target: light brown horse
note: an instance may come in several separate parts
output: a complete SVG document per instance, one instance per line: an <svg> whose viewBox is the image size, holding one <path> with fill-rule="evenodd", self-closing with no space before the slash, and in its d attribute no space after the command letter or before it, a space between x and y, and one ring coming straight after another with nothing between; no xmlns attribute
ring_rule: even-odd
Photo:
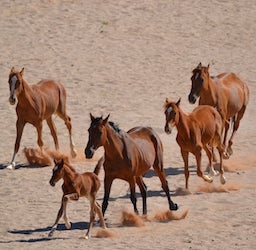
<svg viewBox="0 0 256 250"><path fill-rule="evenodd" d="M51 237L56 229L59 221L63 213L66 228L70 229L71 225L68 220L66 212L67 204L68 200L73 200L78 201L80 197L86 197L90 202L90 220L88 229L86 235L87 240L90 236L90 233L94 223L96 212L100 220L100 224L102 228L106 228L101 209L100 205L97 203L96 199L97 193L100 187L100 181L98 177L95 173L90 172L86 172L82 174L76 172L74 168L68 163L67 159L63 158L55 162L55 167L54 165L52 176L50 180L50 185L53 186L61 179L64 181L62 186L63 194L60 208L58 212L56 220L51 229L48 236ZM100 166L102 163L102 159L98 163Z"/></svg>
<svg viewBox="0 0 256 250"><path fill-rule="evenodd" d="M168 185L163 167L163 149L161 141L159 137L154 130L148 127L137 127L130 129L127 133L121 130L112 122L108 122L109 116L104 119L101 116L96 118L90 113L91 120L91 124L88 130L89 134L89 139L85 151L86 158L92 158L95 152L100 146L104 147L105 152L104 156L105 160L103 164L105 172L104 185L104 197L102 205L102 211L104 215L108 205L109 195L113 180L117 178L127 181L130 186L130 198L134 208L135 213L139 213L136 204L137 200L135 194L135 184L139 186L143 202L143 214L147 214L146 195L146 186L143 181L142 177L152 166L160 179L168 200L170 210L177 210L178 206L171 200Z"/></svg>
<svg viewBox="0 0 256 250"><path fill-rule="evenodd" d="M218 150L220 158L220 173L221 175L220 180L222 184L225 184L225 179L222 161L224 148L221 141L223 128L223 121L217 110L210 106L206 105L198 106L194 111L187 115L180 107L180 98L177 102L169 101L167 98L164 105L166 118L165 131L169 135L171 132L173 127L176 127L178 132L177 135L176 140L180 148L182 157L184 162L185 184L186 189L188 189L188 181L189 177L188 160L189 153L191 153L195 156L197 164L197 175L208 182L212 182L214 180L209 176L202 173L201 166L201 151L204 149L209 159L210 175L213 176L218 174L213 167L213 160L212 149L215 145Z"/></svg>
<svg viewBox="0 0 256 250"><path fill-rule="evenodd" d="M59 147L57 136L56 128L52 119L52 114L57 114L62 119L63 119L69 132L70 145L72 158L76 156L76 152L72 140L71 131L72 129L70 117L66 114L66 92L62 83L51 80L42 80L34 85L28 85L27 81L23 78L24 72L24 67L20 72L12 68L9 75L9 81L10 94L9 101L11 105L15 105L17 97L18 102L16 108L17 117L16 128L17 132L13 156L10 165L6 168L15 168L15 158L20 146L20 143L25 124L29 123L36 127L38 135L37 142L42 151L43 144L42 137L42 128L43 120L46 120L54 140L55 147L58 151Z"/></svg>
<svg viewBox="0 0 256 250"><path fill-rule="evenodd" d="M209 70L209 65L205 68L200 62L199 65L193 70L193 74L191 78L192 84L190 93L188 97L190 103L195 103L199 96L199 105L210 105L214 107L218 110L225 121L225 131L223 141L225 148L225 152L224 154L225 158L229 158L232 153L233 153L232 146L235 134L238 129L241 120L243 116L247 106L249 99L249 91L248 87L246 83L239 79L237 75L233 73L222 73L215 77L210 77ZM233 123L233 130L230 138L228 143L228 147L226 149L226 143L228 131L230 126L231 122Z"/></svg>

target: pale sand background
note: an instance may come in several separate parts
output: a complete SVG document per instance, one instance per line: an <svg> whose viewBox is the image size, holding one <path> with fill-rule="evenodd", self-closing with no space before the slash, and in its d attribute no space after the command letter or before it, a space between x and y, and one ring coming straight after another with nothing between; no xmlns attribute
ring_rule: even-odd
<svg viewBox="0 0 256 250"><path fill-rule="evenodd" d="M256 197L255 142L255 104L256 6L253 0L236 1L228 0L203 1L199 0L181 1L156 0L138 1L117 1L105 0L81 1L55 0L34 1L30 0L18 1L1 0L0 5L0 98L1 102L0 111L1 116L0 131L0 163L2 167L0 171L0 249L74 249L78 248L107 249L256 249L256 236L255 201ZM201 60L204 65L211 63L210 70L212 75L227 71L234 71L243 79L248 82L251 93L249 105L235 140L234 155L224 163L232 172L226 173L227 183L224 187L227 192L216 192L220 189L219 177L214 180L213 193L199 192L208 186L195 175L194 158L190 159L191 171L190 186L193 194L187 196L175 195L172 199L180 205L178 214L188 209L190 214L184 220L165 223L147 221L145 227L138 228L122 227L120 223L122 209L132 210L127 183L118 180L113 183L110 202L106 215L110 229L118 235L114 238L100 239L93 237L88 241L79 239L83 234L89 219L88 202L83 199L77 203L73 202L69 204L68 213L73 224L71 230L64 230L63 221L52 239L47 238L49 227L54 222L61 198L61 182L53 189L48 182L51 176L51 168L32 168L25 166L13 171L2 169L11 159L15 137L15 128L16 116L14 107L8 104L9 91L7 81L11 66L19 68L25 67L25 77L29 83L34 83L43 78L57 78L64 82L68 95L67 108L72 119L74 139L80 155L72 163L80 172L93 169L96 162L84 160L83 150L87 142L90 111L97 116L111 114L111 120L119 124L120 128L127 130L136 125L148 125L153 127L159 134L164 144L164 161L172 196L177 188L184 186L183 164L174 134L167 136L163 131L164 124L163 103L166 97L176 100L181 97L184 110L189 111L195 107L188 103L187 98L190 88L191 71ZM151 217L160 210L167 210L167 203L160 186L159 179L150 172L145 180L148 187L148 213ZM22 138L21 148L17 160L21 164L27 164L21 149L36 146L36 134L33 126L27 125ZM68 134L62 120L55 118L62 151L68 152ZM46 124L44 130L44 145L53 148L53 142ZM98 196L101 204L103 194L102 187ZM138 194L138 205L141 212L141 199ZM104 152L99 150L94 160ZM94 227L93 236L98 229ZM103 171L100 175L102 181Z"/></svg>

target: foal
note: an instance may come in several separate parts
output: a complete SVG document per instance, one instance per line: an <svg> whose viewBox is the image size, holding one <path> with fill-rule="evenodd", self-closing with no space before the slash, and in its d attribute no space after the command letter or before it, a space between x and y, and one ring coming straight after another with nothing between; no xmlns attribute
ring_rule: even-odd
<svg viewBox="0 0 256 250"><path fill-rule="evenodd" d="M90 236L90 232L94 222L96 213L97 213L100 220L100 224L102 228L106 228L101 209L100 205L97 203L96 198L97 193L100 187L100 181L98 177L95 173L90 172L86 172L82 174L77 173L73 167L68 163L67 159L62 159L58 161L54 160L55 164L50 182L50 185L53 186L62 178L64 181L62 186L63 194L62 199L61 206L58 212L56 220L51 229L48 236L51 237L56 229L59 221L63 213L66 228L70 229L71 227L66 214L66 209L68 200L73 200L78 201L80 197L86 197L90 202L90 220L88 229L85 237L87 240ZM102 165L102 159L97 163Z"/></svg>
<svg viewBox="0 0 256 250"><path fill-rule="evenodd" d="M54 140L56 151L59 147L55 124L52 119L52 114L57 114L60 118L64 120L66 126L69 132L70 145L72 158L76 156L76 152L72 140L72 129L71 120L66 111L66 90L61 82L52 80L42 80L36 84L32 85L29 85L23 76L24 72L24 67L20 72L12 68L9 75L9 82L10 94L9 101L12 106L16 103L16 99L18 100L16 108L17 119L16 126L16 130L17 132L13 156L11 162L7 167L9 169L15 168L15 158L20 146L21 137L26 123L31 123L37 130L38 136L37 143L41 150L43 146L42 135L43 120L46 120Z"/></svg>
<svg viewBox="0 0 256 250"><path fill-rule="evenodd" d="M181 98L175 103L166 99L165 106L165 114L166 118L165 131L169 135L175 125L178 131L176 140L180 147L181 153L184 163L186 184L185 185L186 189L188 189L189 170L188 169L188 156L190 152L195 155L197 163L197 175L209 183L213 181L212 177L203 174L201 168L201 150L204 149L209 159L210 173L212 175L217 175L217 173L213 167L213 157L212 150L215 145L218 150L220 158L220 173L221 175L220 180L223 185L226 181L225 179L222 161L224 148L221 141L223 124L223 120L217 110L210 106L206 105L198 106L192 113L188 115L183 112L180 106Z"/></svg>

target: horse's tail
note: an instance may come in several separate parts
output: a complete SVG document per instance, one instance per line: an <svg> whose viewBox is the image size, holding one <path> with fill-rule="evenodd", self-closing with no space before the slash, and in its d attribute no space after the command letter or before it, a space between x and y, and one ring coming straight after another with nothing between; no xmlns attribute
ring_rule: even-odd
<svg viewBox="0 0 256 250"><path fill-rule="evenodd" d="M96 167L95 165L94 173L98 176L100 172L100 171L105 159L103 155L98 161Z"/></svg>
<svg viewBox="0 0 256 250"><path fill-rule="evenodd" d="M163 171L163 146L160 138L152 129L152 133L151 140L153 143L155 149L156 155L154 163L154 166L158 166L160 171Z"/></svg>

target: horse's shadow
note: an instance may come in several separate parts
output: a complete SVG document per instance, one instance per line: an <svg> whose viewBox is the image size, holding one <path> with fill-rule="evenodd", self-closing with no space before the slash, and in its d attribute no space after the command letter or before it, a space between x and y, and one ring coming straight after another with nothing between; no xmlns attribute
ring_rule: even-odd
<svg viewBox="0 0 256 250"><path fill-rule="evenodd" d="M19 165L18 163L15 167L15 169L26 168L30 169L43 168L47 166L43 166L35 164L21 163ZM6 169L6 167L10 164L8 163L4 163L0 164L0 170L2 170Z"/></svg>
<svg viewBox="0 0 256 250"><path fill-rule="evenodd" d="M16 230L18 229L13 230L9 230L8 233L12 234L25 235L31 235L35 233L44 233L47 235L48 231L49 233L51 229L50 225L49 227L40 228L32 229ZM71 227L70 229L66 229L65 224L58 224L57 229L57 231L76 230L84 230L88 229L89 225L89 223L87 222L76 222L72 223L71 221ZM21 239L23 240L0 241L0 243L20 242L34 242L47 241L59 239L66 239L68 238L50 237L43 237L39 238L32 238L27 240Z"/></svg>

